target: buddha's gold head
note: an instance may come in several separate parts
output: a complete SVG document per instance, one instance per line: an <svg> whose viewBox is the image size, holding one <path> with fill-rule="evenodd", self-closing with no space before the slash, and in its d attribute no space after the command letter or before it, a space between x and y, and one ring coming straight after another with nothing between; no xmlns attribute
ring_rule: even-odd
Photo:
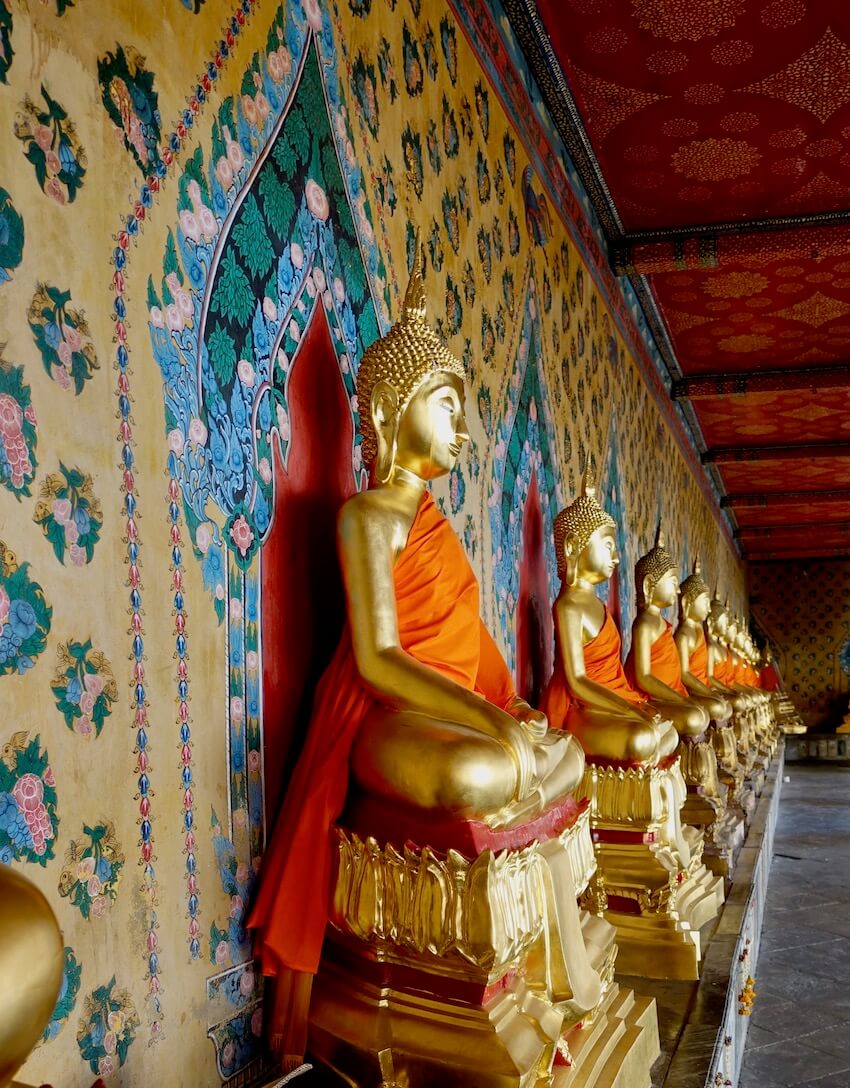
<svg viewBox="0 0 850 1088"><path fill-rule="evenodd" d="M666 548L663 529L660 520L653 548L638 560L635 567L635 577L637 601L638 608L644 608L651 603L663 608L673 604L678 593L678 574L675 561Z"/></svg>
<svg viewBox="0 0 850 1088"><path fill-rule="evenodd" d="M437 423L445 429L446 420L437 415L437 409L444 409L438 391L444 387L455 392L446 396L447 401L458 400L455 438L445 443L449 456L456 456L467 437L464 432L463 405L465 370L462 362L450 352L426 319L426 303L422 272L421 248L417 232L413 265L399 319L383 337L373 343L363 354L357 376L357 390L364 463L369 464L377 459L377 475L380 480L387 480L395 462L402 419L427 382L429 405L420 405L420 418L414 425L421 430ZM422 435L428 449L435 453L433 435ZM432 476L447 471L453 466L440 464Z"/></svg>
<svg viewBox="0 0 850 1088"><path fill-rule="evenodd" d="M709 587L702 578L700 561L697 555L693 565L692 572L681 585L681 602L683 615L701 624L708 616L711 605L711 597Z"/></svg>
<svg viewBox="0 0 850 1088"><path fill-rule="evenodd" d="M716 593L712 600L708 620L708 626L712 636L725 643L725 638L729 620L728 610Z"/></svg>
<svg viewBox="0 0 850 1088"><path fill-rule="evenodd" d="M609 577L618 561L614 532L616 524L613 518L605 511L597 500L589 460L583 475L580 495L555 517L553 530L559 577L563 579L571 572L575 573L579 557L589 548L598 543L605 553L594 566L598 566L600 575L610 566L608 573L598 579L602 581Z"/></svg>

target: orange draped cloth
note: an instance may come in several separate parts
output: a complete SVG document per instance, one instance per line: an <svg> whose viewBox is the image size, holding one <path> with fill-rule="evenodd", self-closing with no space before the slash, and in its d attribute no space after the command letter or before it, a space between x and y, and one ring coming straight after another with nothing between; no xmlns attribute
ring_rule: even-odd
<svg viewBox="0 0 850 1088"><path fill-rule="evenodd" d="M720 684L729 685L734 682L734 668L730 661L728 651L726 651L725 656L715 664L714 677Z"/></svg>
<svg viewBox="0 0 850 1088"><path fill-rule="evenodd" d="M696 679L706 685L710 685L710 678L708 674L708 648L703 629L699 627L697 644L691 652L689 656L689 670L691 675Z"/></svg>
<svg viewBox="0 0 850 1088"><path fill-rule="evenodd" d="M584 646L585 673L588 679L602 685L632 704L641 706L647 699L629 684L621 660L621 638L615 622L606 608L604 622L597 635ZM556 651L555 668L542 700L542 708L552 727L569 729L569 714L575 705L568 688L559 646Z"/></svg>
<svg viewBox="0 0 850 1088"><path fill-rule="evenodd" d="M653 676L681 695L687 697L688 693L682 681L680 661L672 632L672 624L665 620L665 630L651 646L650 671ZM632 647L625 666L627 678L635 686L634 648Z"/></svg>
<svg viewBox="0 0 850 1088"><path fill-rule="evenodd" d="M355 660L347 625L335 654L318 687L304 749L294 772L264 861L258 898L247 924L257 930L256 949L264 974L279 974L282 968L310 974L317 972L328 914L332 860L331 831L345 803L350 753L356 734L376 697L363 685ZM426 492L393 572L400 646L417 660L505 709L516 693L506 665L480 618L479 587L462 546L447 520L440 514L430 494Z"/></svg>

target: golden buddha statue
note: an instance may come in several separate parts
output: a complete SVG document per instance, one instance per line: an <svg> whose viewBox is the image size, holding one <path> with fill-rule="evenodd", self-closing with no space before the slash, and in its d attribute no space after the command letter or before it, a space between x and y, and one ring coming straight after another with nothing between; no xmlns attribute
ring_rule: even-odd
<svg viewBox="0 0 850 1088"><path fill-rule="evenodd" d="M452 526L438 510L427 485L452 470L466 441L463 367L427 323L418 238L414 265L398 323L363 354L356 381L365 461L373 467L370 487L345 503L338 518L338 539L349 617L340 645L317 690L309 731L279 818L250 925L259 929L258 950L265 973L278 975L271 1041L290 1069L304 1056L308 1002L311 1050L354 1084L390 1083L432 1084L440 1068L447 1084L535 1086L564 1044L564 1035L613 994L614 931L603 920L578 913L577 900L595 867L587 816L570 796L583 779L584 755L574 736L550 728L545 716L518 696L504 661L480 618L478 583ZM655 1008L631 1001L633 1025L653 1038ZM456 991L466 994L460 1011Z"/></svg>
<svg viewBox="0 0 850 1088"><path fill-rule="evenodd" d="M587 899L618 927L619 971L655 977L697 978L700 927L717 912L723 900L722 880L711 876L702 863L703 837L696 829L682 826L680 812L687 793L676 754L680 736L670 720L628 681L621 659L621 637L612 617L594 590L609 580L619 561L612 517L599 505L588 467L584 473L581 494L555 518L554 533L561 587L553 607L556 635L555 669L542 704L552 724L564 726L580 739L588 760L584 789L589 793L599 869ZM700 709L698 723L701 733L707 720Z"/></svg>
<svg viewBox="0 0 850 1088"><path fill-rule="evenodd" d="M595 587L609 580L619 562L613 520L599 505L588 469L584 476L581 493L571 506L559 513L554 522L555 548L562 585L553 607L557 641L555 671L544 698L544 706L551 721L561 724L578 738L587 756L596 761L622 760L639 765L654 766L674 752L679 741L675 730L628 681L622 665L620 634L608 610L595 594Z"/></svg>
<svg viewBox="0 0 850 1088"><path fill-rule="evenodd" d="M732 726L736 737L739 765L743 768L746 778L750 783L749 797L745 799L743 807L748 817L753 813L755 800L754 784L760 788L761 775L753 772L758 755L755 743L754 702L752 696L736 680L736 659L732 649L732 644L737 633L737 624L728 607L715 594L707 621L708 641L708 666L712 688L728 698L733 708Z"/></svg>
<svg viewBox="0 0 850 1088"><path fill-rule="evenodd" d="M662 610L675 604L678 600L679 582L676 564L664 545L664 534L659 522L654 547L638 560L635 569L637 612L633 625L631 649L626 662L626 673L633 685L645 695L659 714L671 719L681 738L699 738L708 726L709 715L705 707L690 697L682 682L678 653L673 639L672 624L663 617Z"/></svg>
<svg viewBox="0 0 850 1088"><path fill-rule="evenodd" d="M692 573L681 585L679 597L680 607L680 619L674 635L675 644L678 652L682 682L691 697L703 706L712 721L724 721L732 716L732 705L719 693L711 687L708 671L708 647L705 635L704 625L710 611L711 599L709 587L702 578L700 562L698 556L694 562Z"/></svg>
<svg viewBox="0 0 850 1088"><path fill-rule="evenodd" d="M20 873L3 864L0 868L0 925L4 936L0 944L0 978L3 984L0 994L0 1088L10 1085L15 1074L39 1040L54 1010L62 981L64 960L62 935L54 914L43 894Z"/></svg>

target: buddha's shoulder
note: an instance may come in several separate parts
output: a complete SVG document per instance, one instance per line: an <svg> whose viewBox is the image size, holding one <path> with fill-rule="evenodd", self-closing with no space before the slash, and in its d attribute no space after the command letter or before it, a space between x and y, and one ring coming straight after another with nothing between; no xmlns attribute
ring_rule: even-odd
<svg viewBox="0 0 850 1088"><path fill-rule="evenodd" d="M404 512L392 495L388 494L388 489L375 488L357 492L344 503L339 513L338 524L341 531L363 529L367 527L373 527L379 531L383 529L390 533L406 520Z"/></svg>

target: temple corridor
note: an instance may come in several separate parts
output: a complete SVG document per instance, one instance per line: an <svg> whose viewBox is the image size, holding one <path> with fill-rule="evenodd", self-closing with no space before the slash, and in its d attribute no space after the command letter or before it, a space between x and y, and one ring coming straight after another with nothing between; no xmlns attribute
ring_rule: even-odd
<svg viewBox="0 0 850 1088"><path fill-rule="evenodd" d="M850 968L850 914L847 903L850 863L850 810L846 802L850 768L790 765L786 771L791 780L783 785L756 981L757 995L749 1030L739 1088L783 1088L787 1086L816 1085L820 1088L848 1088L850 1084L850 995L846 986Z"/></svg>

